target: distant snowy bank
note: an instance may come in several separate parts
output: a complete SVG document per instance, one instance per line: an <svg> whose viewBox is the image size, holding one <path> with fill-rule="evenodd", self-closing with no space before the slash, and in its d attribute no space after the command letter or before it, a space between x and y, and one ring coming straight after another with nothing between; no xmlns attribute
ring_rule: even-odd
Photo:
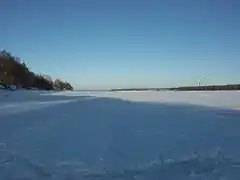
<svg viewBox="0 0 240 180"><path fill-rule="evenodd" d="M107 98L113 98L132 101L151 102L157 103L186 104L198 105L212 107L221 108L236 109L240 109L240 91L197 91L199 92L193 91L183 91L179 92L169 91L153 92L149 91L137 92L99 92L91 91L87 92L69 91L48 91L36 90L32 91L28 90L18 90L13 92L11 91L0 90L0 102L4 100L5 101L17 101L21 98L21 101L30 101L35 99L39 100L44 99L48 96L70 97L74 98L75 97L90 96L96 98L104 97Z"/></svg>
<svg viewBox="0 0 240 180"><path fill-rule="evenodd" d="M147 102L179 104L188 104L205 106L212 107L236 109L240 109L240 91L182 91L178 92L170 91L164 91L156 92L152 91L130 92L90 92L92 91L86 92L82 92L74 91L72 92L62 92L52 93L52 95L69 96L74 97L86 95L88 96L101 97L115 98L124 100L135 101Z"/></svg>

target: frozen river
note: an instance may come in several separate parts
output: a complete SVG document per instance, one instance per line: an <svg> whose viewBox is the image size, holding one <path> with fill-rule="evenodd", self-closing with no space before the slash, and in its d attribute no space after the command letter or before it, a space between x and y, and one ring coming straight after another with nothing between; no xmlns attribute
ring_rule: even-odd
<svg viewBox="0 0 240 180"><path fill-rule="evenodd" d="M0 179L60 179L80 179L97 180L114 179L118 180L147 179L151 180L160 179L166 180L175 179L185 179L231 179L236 180L240 178L240 110L240 92L167 92L84 92L61 92L57 93L17 91L13 92L0 91Z"/></svg>

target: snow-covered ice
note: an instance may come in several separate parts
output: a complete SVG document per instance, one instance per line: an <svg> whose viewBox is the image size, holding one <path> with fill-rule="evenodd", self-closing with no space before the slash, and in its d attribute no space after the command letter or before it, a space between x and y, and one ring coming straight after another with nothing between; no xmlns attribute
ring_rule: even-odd
<svg viewBox="0 0 240 180"><path fill-rule="evenodd" d="M236 180L240 179L240 110L240 92L236 91L220 92L96 92L64 92L18 91L8 91L0 90L0 179L38 179L61 180L70 179L105 180L109 179L140 180L153 180L157 179L170 180L206 179L217 180Z"/></svg>

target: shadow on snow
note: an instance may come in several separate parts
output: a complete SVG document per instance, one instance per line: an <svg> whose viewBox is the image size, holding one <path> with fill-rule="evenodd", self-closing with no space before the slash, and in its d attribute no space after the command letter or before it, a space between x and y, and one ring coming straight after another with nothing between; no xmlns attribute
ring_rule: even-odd
<svg viewBox="0 0 240 180"><path fill-rule="evenodd" d="M59 174L63 175L76 173L84 179L143 179L153 179L162 176L168 179L175 179L179 177L186 178L184 173L187 171L187 176L193 176L198 175L200 179L202 178L198 172L203 171L215 173L217 168L225 168L227 176L236 171L231 162L223 164L219 158L210 161L206 157L204 161L196 161L189 158L194 152L205 157L219 149L225 153L232 156L236 162L240 160L239 154L240 148L239 138L240 136L240 113L237 111L195 106L140 102L127 101L109 98L81 98L78 101L54 106L25 113L16 114L5 116L6 120L0 120L0 141L6 146L2 152L2 164L0 164L0 173L9 177L13 169L13 165L23 167L27 166L28 162L37 162L49 171L43 177L52 179ZM169 158L173 159L173 162L162 165L162 162ZM188 165L181 160L183 157L191 160ZM43 170L36 165L31 165L35 171ZM161 162L161 166L157 164L149 166L153 162ZM50 97L54 99L59 97L46 96L46 99ZM98 174L91 172L105 172ZM126 169L131 169L126 174ZM182 172L182 176L176 176ZM77 98L75 97L63 97L66 98ZM141 170L142 174L136 170ZM116 172L113 176L111 172ZM172 173L177 173L174 177ZM222 176L221 172L218 177ZM159 171L154 168L157 167Z"/></svg>

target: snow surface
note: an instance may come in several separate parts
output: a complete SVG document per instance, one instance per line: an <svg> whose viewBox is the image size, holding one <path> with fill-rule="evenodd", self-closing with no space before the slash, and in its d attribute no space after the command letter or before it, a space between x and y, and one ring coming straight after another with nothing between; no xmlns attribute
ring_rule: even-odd
<svg viewBox="0 0 240 180"><path fill-rule="evenodd" d="M219 180L240 180L240 110L240 92L236 91L220 92L106 92L59 92L27 91L10 91L0 90L0 180L24 179L55 180L76 180L80 179L87 180L106 180L110 179L119 180L159 180L186 180L193 179L200 180L204 179Z"/></svg>

